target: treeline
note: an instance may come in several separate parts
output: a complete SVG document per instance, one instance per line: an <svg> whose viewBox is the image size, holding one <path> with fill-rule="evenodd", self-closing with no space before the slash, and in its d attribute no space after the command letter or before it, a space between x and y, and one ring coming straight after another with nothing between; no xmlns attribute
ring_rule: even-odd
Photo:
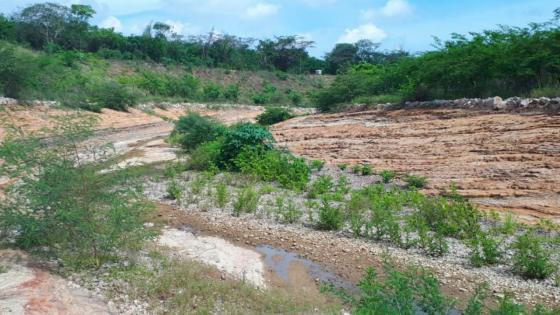
<svg viewBox="0 0 560 315"><path fill-rule="evenodd" d="M489 97L498 95L503 97L518 96L560 96L560 9L555 10L555 17L551 21L543 23L533 23L526 27L512 27L502 26L496 30L489 30L467 35L453 34L450 40L444 41L436 40L436 50L414 56L403 54L378 62L361 62L355 53L347 60L359 60L346 63L348 70L338 77L329 88L319 92L316 96L316 104L324 111L336 110L345 104L353 103L370 104L411 100L452 99L468 97ZM354 51L360 50L354 46Z"/></svg>
<svg viewBox="0 0 560 315"><path fill-rule="evenodd" d="M141 35L125 36L111 29L97 27L88 22L96 13L91 6L74 4L69 7L52 3L41 3L29 6L9 16L0 15L0 39L19 43L37 50L44 50L48 52L75 51L95 53L105 58L132 60L148 60L160 63L172 63L250 70L273 70L296 73L306 73L313 70L324 68L324 61L310 56L307 51L314 43L297 36L282 36L271 39L258 40L219 33L212 31L204 35L185 37L175 33L170 25L161 22L149 23Z"/></svg>

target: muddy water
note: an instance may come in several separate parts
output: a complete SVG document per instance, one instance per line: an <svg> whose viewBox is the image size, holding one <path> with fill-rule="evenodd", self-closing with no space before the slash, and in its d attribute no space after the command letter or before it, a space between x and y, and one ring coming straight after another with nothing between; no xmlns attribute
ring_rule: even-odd
<svg viewBox="0 0 560 315"><path fill-rule="evenodd" d="M325 283L329 283L333 285L337 288L357 292L357 288L351 283L327 271L321 266L309 260L301 258L298 254L266 245L256 246L256 250L263 255L264 265L275 275L286 283L288 284L298 286L296 282L300 279L292 274L294 271L294 265L299 265L304 267L308 276L318 282Z"/></svg>

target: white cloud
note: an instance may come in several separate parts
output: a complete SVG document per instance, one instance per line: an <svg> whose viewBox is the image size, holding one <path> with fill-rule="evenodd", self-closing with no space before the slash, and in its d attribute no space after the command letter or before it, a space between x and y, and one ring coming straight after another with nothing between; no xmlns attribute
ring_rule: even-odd
<svg viewBox="0 0 560 315"><path fill-rule="evenodd" d="M387 17L391 17L406 16L411 14L412 12L412 8L410 4L405 0L389 0L381 10L382 14Z"/></svg>
<svg viewBox="0 0 560 315"><path fill-rule="evenodd" d="M100 26L104 28L112 28L117 32L121 32L123 28L123 26L120 20L117 18L113 16L109 16L100 23Z"/></svg>
<svg viewBox="0 0 560 315"><path fill-rule="evenodd" d="M372 23L368 23L359 26L353 29L346 29L344 34L339 38L338 43L355 43L360 40L365 39L370 40L374 42L379 42L388 36L387 35L384 30L381 29Z"/></svg>
<svg viewBox="0 0 560 315"><path fill-rule="evenodd" d="M380 17L384 18L406 17L413 13L413 7L409 4L407 0L388 0L383 7L379 8L374 8L366 10L362 10L360 15L363 20L373 20Z"/></svg>
<svg viewBox="0 0 560 315"><path fill-rule="evenodd" d="M280 7L279 5L270 4L266 3L259 3L255 5L247 8L244 13L243 17L251 19L257 19L273 15L277 13L279 11Z"/></svg>

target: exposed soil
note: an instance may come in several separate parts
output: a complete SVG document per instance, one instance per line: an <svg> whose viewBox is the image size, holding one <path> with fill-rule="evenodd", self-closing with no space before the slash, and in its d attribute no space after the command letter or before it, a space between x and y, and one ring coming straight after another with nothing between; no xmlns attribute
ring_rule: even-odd
<svg viewBox="0 0 560 315"><path fill-rule="evenodd" d="M415 265L428 268L436 274L442 285L442 290L446 295L457 299L459 308L464 307L479 285L489 283L492 294L486 305L493 307L497 297L506 292L513 294L516 301L528 305L542 304L551 307L560 307L560 292L556 287L545 290L534 282L528 281L507 281L491 277L482 270L429 258L385 245L347 237L339 233L323 232L301 227L280 225L257 219L245 217L238 218L230 215L211 212L187 211L163 204L158 204L158 216L168 225L177 227L188 226L207 236L220 237L240 246L252 247L271 246L298 254L302 257L321 265L325 270L355 285L359 282L367 268L374 266L380 272L385 259L389 257L399 269L405 269ZM305 278L303 278L301 286L305 286Z"/></svg>
<svg viewBox="0 0 560 315"><path fill-rule="evenodd" d="M391 169L403 174L408 173L425 176L430 180L425 192L433 194L441 193L455 183L460 194L468 197L483 208L514 211L524 220L531 221L541 218L547 218L560 223L560 117L539 114L518 114L446 109L419 109L415 110L371 111L300 117L274 126L273 132L280 146L286 146L294 153L314 159L322 159L332 164L347 163L370 163L375 170Z"/></svg>
<svg viewBox="0 0 560 315"><path fill-rule="evenodd" d="M116 314L110 310L106 301L102 298L93 294L76 284L49 273L38 267L26 254L17 251L3 250L0 254L0 265L4 269L0 276L0 314L24 314L28 315L41 314L66 315L83 314Z"/></svg>

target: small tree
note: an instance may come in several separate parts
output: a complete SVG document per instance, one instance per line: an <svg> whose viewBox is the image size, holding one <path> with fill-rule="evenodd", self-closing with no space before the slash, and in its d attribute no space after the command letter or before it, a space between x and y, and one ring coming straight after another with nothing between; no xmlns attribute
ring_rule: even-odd
<svg viewBox="0 0 560 315"><path fill-rule="evenodd" d="M98 148L91 148L88 155L82 142L89 137L94 122L92 118L81 118L83 112L54 119L57 124L53 129L37 134L28 134L16 129L0 144L0 159L4 161L0 167L0 175L20 179L7 190L7 195L0 205L0 230L6 234L5 239L13 240L16 247L28 250L41 250L61 258L63 262L74 267L97 267L121 254L124 250L138 247L149 234L143 229L143 219L149 208L143 200L139 190L123 183L126 178L110 174L106 175L98 174L103 164L96 163L92 157L98 157ZM48 141L41 140L48 136Z"/></svg>

